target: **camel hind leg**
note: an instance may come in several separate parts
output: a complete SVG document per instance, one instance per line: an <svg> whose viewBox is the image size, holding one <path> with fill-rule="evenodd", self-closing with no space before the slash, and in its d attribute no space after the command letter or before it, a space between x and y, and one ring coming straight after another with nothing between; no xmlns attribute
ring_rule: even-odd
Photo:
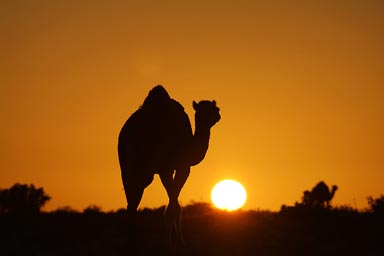
<svg viewBox="0 0 384 256"><path fill-rule="evenodd" d="M122 177L124 189L126 197L127 206L127 210L129 221L129 225L133 228L135 228L136 222L137 209L140 203L144 190L144 188L133 182L132 181L126 173L122 172Z"/></svg>
<svg viewBox="0 0 384 256"><path fill-rule="evenodd" d="M136 227L137 209L139 205L145 188L151 183L153 179L153 175L151 175L147 172L144 172L138 165L136 161L137 157L132 150L121 150L119 147L119 158L121 173L122 180L126 197L127 204L128 220L128 228L134 232L135 232Z"/></svg>
<svg viewBox="0 0 384 256"><path fill-rule="evenodd" d="M129 175L129 173L122 171L122 179L126 197L127 205L127 209L129 216L133 218L136 216L138 207L142 198L144 190L148 185L152 183L153 179L153 175L148 175L137 177L137 175Z"/></svg>

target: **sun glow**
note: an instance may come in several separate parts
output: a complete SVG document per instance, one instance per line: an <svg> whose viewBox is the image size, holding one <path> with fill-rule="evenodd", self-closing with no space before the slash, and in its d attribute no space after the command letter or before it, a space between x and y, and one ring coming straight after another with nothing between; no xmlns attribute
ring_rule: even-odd
<svg viewBox="0 0 384 256"><path fill-rule="evenodd" d="M238 182L234 180L227 179L221 181L214 186L211 192L211 199L214 205L218 208L224 210L230 211L234 211L240 208L245 204L247 196L245 188Z"/></svg>

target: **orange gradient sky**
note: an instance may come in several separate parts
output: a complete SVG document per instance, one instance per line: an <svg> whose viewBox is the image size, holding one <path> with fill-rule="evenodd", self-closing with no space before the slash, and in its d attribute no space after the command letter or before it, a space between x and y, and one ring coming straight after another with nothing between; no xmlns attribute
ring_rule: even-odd
<svg viewBox="0 0 384 256"><path fill-rule="evenodd" d="M0 187L4 188L19 182L42 186L52 198L45 209L49 210L68 205L80 210L91 204L100 205L104 211L126 206L117 157L117 136L126 119L143 101L150 89L157 84L164 85L172 97L183 104L193 123L192 100L215 99L221 109L222 120L213 128L208 154L202 163L194 168L179 198L184 205L192 201L210 201L210 191L218 181L228 178L238 180L247 188L248 198L245 208L278 210L282 204L292 205L301 198L303 191L311 188L320 180L340 186L332 203L339 205L346 204L363 208L367 206L366 196L378 196L384 192L384 47L384 1L353 1L277 1L148 1L48 1L0 1ZM156 207L167 203L166 194L157 176L151 186L146 190L140 207Z"/></svg>

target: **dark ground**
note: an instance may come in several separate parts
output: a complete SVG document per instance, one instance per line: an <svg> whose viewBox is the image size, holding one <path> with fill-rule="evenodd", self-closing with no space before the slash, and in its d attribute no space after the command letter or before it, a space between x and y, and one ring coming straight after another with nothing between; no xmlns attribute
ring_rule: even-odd
<svg viewBox="0 0 384 256"><path fill-rule="evenodd" d="M186 246L172 250L167 247L164 235L162 215L164 208L152 210L146 209L140 212L138 222L139 233L137 241L130 241L127 229L127 219L123 211L111 213L91 212L86 213L64 212L66 211L47 213L34 217L10 216L0 216L0 255L136 255L384 255L384 216L371 213L361 213L348 209L338 209L328 210L324 209L312 210L300 208L289 208L284 211L276 213L272 212L250 211L227 213L211 209L208 204L198 203L184 207L182 224Z"/></svg>

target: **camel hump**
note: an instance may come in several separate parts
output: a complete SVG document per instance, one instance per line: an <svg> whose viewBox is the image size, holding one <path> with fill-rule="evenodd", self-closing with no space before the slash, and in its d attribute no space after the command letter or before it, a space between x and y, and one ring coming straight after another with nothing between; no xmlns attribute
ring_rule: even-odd
<svg viewBox="0 0 384 256"><path fill-rule="evenodd" d="M330 193L329 188L326 184L325 182L321 181L320 182L316 184L316 185L311 191L312 194L316 194L319 195L319 194L323 195L325 192L325 194L329 194Z"/></svg>
<svg viewBox="0 0 384 256"><path fill-rule="evenodd" d="M324 181L321 181L315 186L320 188L323 189L328 189L328 187Z"/></svg>
<svg viewBox="0 0 384 256"><path fill-rule="evenodd" d="M141 108L145 109L149 109L162 107L166 105L168 105L171 100L171 98L166 90L163 86L159 85L158 85L151 89L150 91L145 99L143 104Z"/></svg>
<svg viewBox="0 0 384 256"><path fill-rule="evenodd" d="M182 118L181 116L184 115L184 107L178 102L170 97L170 96L166 90L162 85L158 85L151 89L144 101L140 109L147 113L151 113L161 118L170 118L175 120Z"/></svg>
<svg viewBox="0 0 384 256"><path fill-rule="evenodd" d="M124 125L119 136L119 141L129 141L133 143L154 143L161 144L167 141L169 145L173 145L181 141L185 141L192 137L192 131L188 116L185 112L183 106L178 102L170 97L168 93L162 85L156 86L149 92L142 105L136 112L131 115Z"/></svg>

